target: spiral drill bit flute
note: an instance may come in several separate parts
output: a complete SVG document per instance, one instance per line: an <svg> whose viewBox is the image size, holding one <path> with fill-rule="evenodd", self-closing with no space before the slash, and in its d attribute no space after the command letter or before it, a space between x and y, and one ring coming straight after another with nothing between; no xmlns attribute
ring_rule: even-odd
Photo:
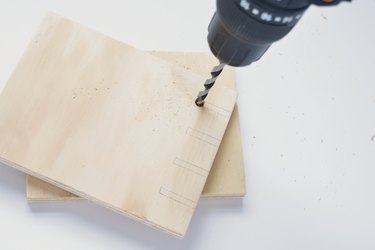
<svg viewBox="0 0 375 250"><path fill-rule="evenodd" d="M206 80L206 81L204 84L204 90L199 92L198 95L197 99L195 100L195 104L200 107L201 107L204 105L204 101L208 94L210 90L213 86L215 83L218 76L219 76L223 69L226 64L224 63L220 63L219 65L214 67L211 71L211 78Z"/></svg>

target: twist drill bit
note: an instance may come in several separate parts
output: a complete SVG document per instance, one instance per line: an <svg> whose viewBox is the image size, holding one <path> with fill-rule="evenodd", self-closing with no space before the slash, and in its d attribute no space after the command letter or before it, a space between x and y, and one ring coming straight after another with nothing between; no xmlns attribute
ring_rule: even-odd
<svg viewBox="0 0 375 250"><path fill-rule="evenodd" d="M204 105L204 101L208 94L210 90L213 86L214 85L217 78L219 76L223 69L226 64L224 63L220 63L219 65L214 67L211 72L211 78L206 80L204 84L205 89L204 90L199 92L196 101L195 99L195 103L198 107L202 107Z"/></svg>

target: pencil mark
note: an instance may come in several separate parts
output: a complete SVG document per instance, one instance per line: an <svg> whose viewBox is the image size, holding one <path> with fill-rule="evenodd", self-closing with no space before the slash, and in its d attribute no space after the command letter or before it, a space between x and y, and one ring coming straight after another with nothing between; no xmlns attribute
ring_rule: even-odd
<svg viewBox="0 0 375 250"><path fill-rule="evenodd" d="M173 162L173 164L177 166L187 170L203 177L207 177L209 173L209 171L205 169L187 161L181 159L177 157L176 157Z"/></svg>
<svg viewBox="0 0 375 250"><path fill-rule="evenodd" d="M205 133L196 129L190 128L189 127L186 131L186 134L198 139L216 147L219 147L220 143L220 139L219 139L215 137Z"/></svg>
<svg viewBox="0 0 375 250"><path fill-rule="evenodd" d="M212 103L206 101L204 107L208 110L216 113L220 115L225 116L227 117L231 115L232 112L231 111L224 108L216 105Z"/></svg>
<svg viewBox="0 0 375 250"><path fill-rule="evenodd" d="M169 190L163 187L160 187L159 191L159 195L160 194L168 198L185 206L190 208L195 209L197 204L196 202L177 193Z"/></svg>

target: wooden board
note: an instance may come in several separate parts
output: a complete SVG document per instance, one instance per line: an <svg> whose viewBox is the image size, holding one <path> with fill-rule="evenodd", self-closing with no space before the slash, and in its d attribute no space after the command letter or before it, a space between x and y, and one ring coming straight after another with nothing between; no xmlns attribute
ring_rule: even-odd
<svg viewBox="0 0 375 250"><path fill-rule="evenodd" d="M208 97L204 108L198 108L193 103L197 93L201 89L204 78L115 40L56 15L48 15L45 19L21 60L12 74L0 97L0 158L1 162L101 205L178 237L184 236L202 191L235 104L236 92L224 86L217 86Z"/></svg>
<svg viewBox="0 0 375 250"><path fill-rule="evenodd" d="M211 169L204 188L201 197L206 198L239 197L243 197L246 191L242 149L240 134L238 111L237 107L235 107L217 154L213 165ZM191 52L172 52L152 51L150 53L171 63L178 65L194 72L204 77L208 77L208 73L213 65L217 64L217 60L211 53ZM69 192L54 186L41 180L28 176L27 181L27 199L34 202L43 201L57 201L79 199L83 199ZM226 67L215 84L226 86L235 89L235 78L233 68Z"/></svg>

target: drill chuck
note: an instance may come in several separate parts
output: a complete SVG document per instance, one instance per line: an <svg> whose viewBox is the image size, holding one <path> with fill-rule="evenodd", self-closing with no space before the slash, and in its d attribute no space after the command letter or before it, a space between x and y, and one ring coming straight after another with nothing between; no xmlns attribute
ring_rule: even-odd
<svg viewBox="0 0 375 250"><path fill-rule="evenodd" d="M262 56L272 43L284 37L294 27L310 4L307 0L288 0L294 4L285 5L286 0L217 0L217 10L212 19L209 25L208 42L212 53L223 63L233 66L246 66L257 60ZM281 2L284 2L282 6Z"/></svg>

